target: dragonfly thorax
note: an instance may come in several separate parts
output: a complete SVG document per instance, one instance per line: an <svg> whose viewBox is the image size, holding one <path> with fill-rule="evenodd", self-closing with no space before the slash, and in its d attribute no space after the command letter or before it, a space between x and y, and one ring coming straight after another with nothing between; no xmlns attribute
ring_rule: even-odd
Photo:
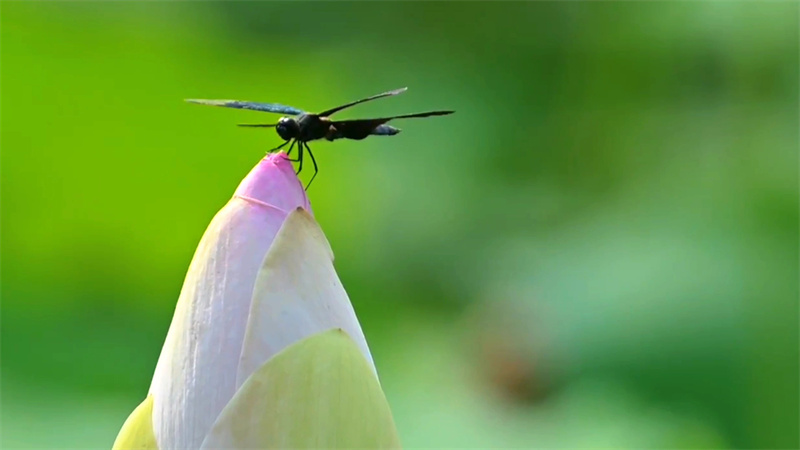
<svg viewBox="0 0 800 450"><path fill-rule="evenodd" d="M295 119L288 117L282 117L278 122L276 126L276 130L278 134L282 139L287 140L293 139L299 136L300 129L299 125Z"/></svg>

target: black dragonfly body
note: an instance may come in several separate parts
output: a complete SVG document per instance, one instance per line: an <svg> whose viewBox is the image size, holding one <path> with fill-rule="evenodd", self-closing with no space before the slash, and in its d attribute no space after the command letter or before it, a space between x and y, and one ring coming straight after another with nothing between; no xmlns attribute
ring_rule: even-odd
<svg viewBox="0 0 800 450"><path fill-rule="evenodd" d="M278 113L286 115L275 124L238 124L244 127L274 127L277 133L285 142L268 152L278 150L291 142L287 155L291 155L292 150L297 143L298 157L291 160L299 163L297 173L302 171L304 146L308 153L314 166L314 174L306 187L307 189L319 171L308 142L321 139L332 141L339 139L361 140L371 135L395 135L402 130L385 124L393 119L416 118L451 114L455 111L434 111L368 119L346 120L337 121L330 118L333 114L351 106L375 99L396 95L405 92L407 87L379 94L349 103L318 113L310 113L287 105L233 100L214 100L188 99L187 102L232 108Z"/></svg>

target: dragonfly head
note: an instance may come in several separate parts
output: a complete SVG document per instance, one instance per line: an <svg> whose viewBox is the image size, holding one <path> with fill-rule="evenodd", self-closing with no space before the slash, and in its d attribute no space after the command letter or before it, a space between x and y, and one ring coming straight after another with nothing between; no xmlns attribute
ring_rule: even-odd
<svg viewBox="0 0 800 450"><path fill-rule="evenodd" d="M300 129L299 125L295 119L288 117L282 117L278 122L276 126L276 130L278 134L282 139L287 140L293 139L298 137Z"/></svg>

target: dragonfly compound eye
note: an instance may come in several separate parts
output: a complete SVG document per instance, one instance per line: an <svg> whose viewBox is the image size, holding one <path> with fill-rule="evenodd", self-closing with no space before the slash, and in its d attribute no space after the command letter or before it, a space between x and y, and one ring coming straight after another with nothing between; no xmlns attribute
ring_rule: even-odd
<svg viewBox="0 0 800 450"><path fill-rule="evenodd" d="M297 122L293 119L284 117L279 120L276 126L276 130L280 137L285 140L289 140L297 137L299 130L299 126Z"/></svg>

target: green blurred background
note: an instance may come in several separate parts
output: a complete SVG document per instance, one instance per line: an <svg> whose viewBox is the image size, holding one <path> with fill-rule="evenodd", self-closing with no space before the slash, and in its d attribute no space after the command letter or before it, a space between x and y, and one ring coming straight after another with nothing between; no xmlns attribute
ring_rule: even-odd
<svg viewBox="0 0 800 450"><path fill-rule="evenodd" d="M272 130L239 130L234 123L275 118L264 114L188 105L183 98L233 98L286 103L314 111L405 85L408 93L354 108L345 118L455 108L454 116L396 123L405 132L395 137L312 145L321 169L309 193L314 211L335 250L337 269L361 319L405 446L461 448L798 448L798 4L793 2L438 2L218 2L2 2L1 67L2 446L6 448L109 448L123 420L145 395L187 267L206 225L265 150L281 142Z"/></svg>

